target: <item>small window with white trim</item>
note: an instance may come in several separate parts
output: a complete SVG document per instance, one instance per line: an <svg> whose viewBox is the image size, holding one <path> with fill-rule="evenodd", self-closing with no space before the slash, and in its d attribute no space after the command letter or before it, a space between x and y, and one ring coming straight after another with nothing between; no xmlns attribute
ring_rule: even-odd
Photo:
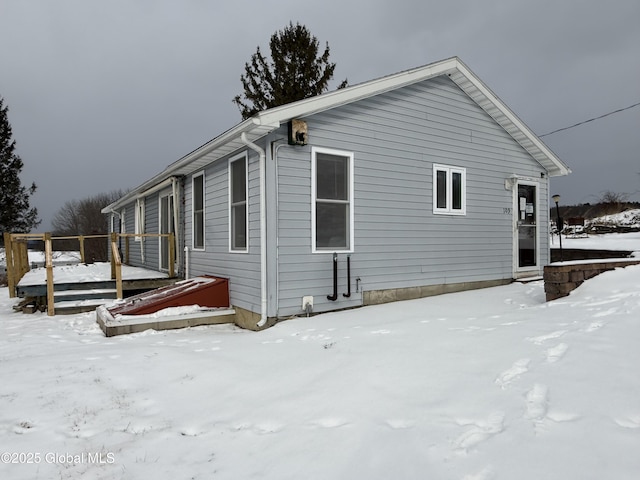
<svg viewBox="0 0 640 480"><path fill-rule="evenodd" d="M312 148L312 221L313 251L353 251L353 153L327 149Z"/></svg>
<svg viewBox="0 0 640 480"><path fill-rule="evenodd" d="M229 214L230 226L230 250L236 252L248 252L248 214L247 210L248 186L248 180L247 157L246 153L235 159L232 159L229 164L229 200L230 210Z"/></svg>
<svg viewBox="0 0 640 480"><path fill-rule="evenodd" d="M200 250L204 249L205 245L204 231L205 223L205 217L204 213L205 203L205 180L204 173L201 173L193 177L192 182L192 226L193 248Z"/></svg>
<svg viewBox="0 0 640 480"><path fill-rule="evenodd" d="M433 164L433 214L459 215L466 215L466 169L464 168Z"/></svg>

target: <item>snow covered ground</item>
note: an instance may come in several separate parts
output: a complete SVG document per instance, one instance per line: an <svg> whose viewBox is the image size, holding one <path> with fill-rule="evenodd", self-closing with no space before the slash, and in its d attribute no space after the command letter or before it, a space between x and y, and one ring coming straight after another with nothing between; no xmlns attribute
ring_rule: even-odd
<svg viewBox="0 0 640 480"><path fill-rule="evenodd" d="M506 479L638 479L640 472L640 266L631 266L592 278L563 299L545 303L542 282L509 285L290 320L258 333L223 325L105 338L95 323L95 313L52 317L14 313L6 288L0 289L0 478L5 479L297 479L450 479L473 480Z"/></svg>
<svg viewBox="0 0 640 480"><path fill-rule="evenodd" d="M599 235L589 235L585 237L580 237L574 238L563 236L562 240L563 248L584 249L596 249L613 250L630 251L635 253L635 256L640 256L640 232L620 234L616 233ZM559 248L559 244L557 235L552 237L551 248Z"/></svg>
<svg viewBox="0 0 640 480"><path fill-rule="evenodd" d="M640 209L631 209L615 214L607 215L588 220L587 219L587 224L600 225L614 225L632 227L640 228Z"/></svg>

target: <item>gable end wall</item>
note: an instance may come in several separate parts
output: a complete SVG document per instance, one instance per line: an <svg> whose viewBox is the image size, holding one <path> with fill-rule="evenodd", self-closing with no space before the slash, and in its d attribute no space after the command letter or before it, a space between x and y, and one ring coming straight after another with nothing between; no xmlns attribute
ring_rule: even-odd
<svg viewBox="0 0 640 480"><path fill-rule="evenodd" d="M548 181L541 166L490 117L446 76L430 80L308 117L309 146L281 147L278 152L278 316L300 314L302 295L314 295L314 312L349 307L362 303L362 290L381 290L421 286L511 279L513 275L513 193L505 188L505 179L514 174L536 179L539 189L540 265L547 264L548 244L546 240ZM332 292L332 253L311 253L311 146L330 148L354 152L355 172L355 245L351 258L353 295L348 299L341 296L346 290L346 254L339 255L339 300L333 303L325 298ZM434 215L432 205L433 163L466 168L467 213L463 216ZM360 279L359 292L355 292L356 278Z"/></svg>

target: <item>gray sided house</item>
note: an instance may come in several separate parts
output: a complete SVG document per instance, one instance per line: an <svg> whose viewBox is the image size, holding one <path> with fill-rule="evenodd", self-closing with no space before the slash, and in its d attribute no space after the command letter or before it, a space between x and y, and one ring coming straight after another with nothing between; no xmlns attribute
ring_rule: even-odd
<svg viewBox="0 0 640 480"><path fill-rule="evenodd" d="M102 211L111 215L113 231L152 233L175 232L177 237L176 267L183 278L206 274L229 278L231 304L236 308L239 325L255 329L287 317L507 283L519 277L540 275L549 258L549 177L568 174L570 170L459 58L450 59L264 111L241 123L172 164L163 171ZM131 242L130 263L152 269L166 269L166 243L149 238Z"/></svg>

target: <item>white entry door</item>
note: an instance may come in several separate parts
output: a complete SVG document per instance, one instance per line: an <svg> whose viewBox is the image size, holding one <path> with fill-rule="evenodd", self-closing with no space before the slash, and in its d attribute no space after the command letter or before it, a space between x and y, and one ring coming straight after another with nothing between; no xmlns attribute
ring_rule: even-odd
<svg viewBox="0 0 640 480"><path fill-rule="evenodd" d="M536 184L532 183L519 183L517 187L516 208L515 207L516 222L516 249L515 253L516 257L516 271L538 270L539 261L538 218L538 189Z"/></svg>

